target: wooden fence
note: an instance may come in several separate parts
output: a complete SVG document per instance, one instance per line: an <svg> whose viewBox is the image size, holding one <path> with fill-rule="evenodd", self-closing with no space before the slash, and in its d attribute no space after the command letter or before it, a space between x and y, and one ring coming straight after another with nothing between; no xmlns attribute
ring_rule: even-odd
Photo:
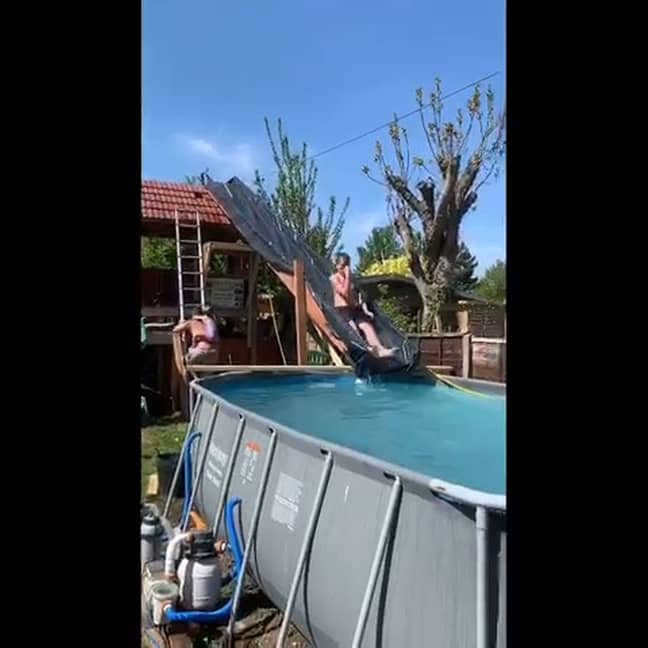
<svg viewBox="0 0 648 648"><path fill-rule="evenodd" d="M493 338L471 337L470 371L469 375L473 378L505 383L506 381L506 340L499 338Z"/></svg>
<svg viewBox="0 0 648 648"><path fill-rule="evenodd" d="M469 334L446 333L448 334L409 334L408 339L419 350L423 365L451 366L453 375L506 383L506 339L475 337Z"/></svg>

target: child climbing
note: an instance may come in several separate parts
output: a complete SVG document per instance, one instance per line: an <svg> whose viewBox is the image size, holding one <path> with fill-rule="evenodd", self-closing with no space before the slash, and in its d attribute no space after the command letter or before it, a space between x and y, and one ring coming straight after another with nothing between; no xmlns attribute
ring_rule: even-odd
<svg viewBox="0 0 648 648"><path fill-rule="evenodd" d="M187 361L191 362L195 360L206 353L210 353L213 357L219 353L220 341L218 327L214 314L210 307L198 307L194 309L191 319L180 323L173 329L174 334L179 335L185 332L189 332L191 336L191 345L187 354ZM217 363L217 357L213 360Z"/></svg>

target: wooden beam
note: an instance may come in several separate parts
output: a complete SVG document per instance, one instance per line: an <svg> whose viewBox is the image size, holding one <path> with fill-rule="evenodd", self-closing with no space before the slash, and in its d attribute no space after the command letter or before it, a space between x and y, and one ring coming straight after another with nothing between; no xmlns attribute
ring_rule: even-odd
<svg viewBox="0 0 648 648"><path fill-rule="evenodd" d="M152 317L168 317L177 320L179 313L178 306L147 306L143 305L140 310L143 317L147 318Z"/></svg>
<svg viewBox="0 0 648 648"><path fill-rule="evenodd" d="M163 397L167 397L165 381L165 378L168 374L168 368L165 362L168 358L168 351L161 346L157 346L155 350L157 369L157 383L156 388L159 390Z"/></svg>
<svg viewBox="0 0 648 648"><path fill-rule="evenodd" d="M345 363L341 356L325 335L323 331L316 325L318 324L312 323L315 329L324 343L326 344L328 354L329 354L334 365L339 367L341 366L345 366Z"/></svg>
<svg viewBox="0 0 648 648"><path fill-rule="evenodd" d="M462 333L468 333L470 328L469 321L469 311L464 308L459 308L456 312L458 331Z"/></svg>
<svg viewBox="0 0 648 648"><path fill-rule="evenodd" d="M308 315L313 323L325 334L329 341L336 349L340 353L346 352L346 346L343 341L339 339L328 323L325 316L309 290L306 290L306 302ZM293 277L289 273L278 270L272 266L269 266L271 269L289 291L293 292L294 284Z"/></svg>
<svg viewBox="0 0 648 648"><path fill-rule="evenodd" d="M462 367L461 376L464 378L470 378L471 366L472 345L471 340L471 335L468 333L462 337Z"/></svg>
<svg viewBox="0 0 648 648"><path fill-rule="evenodd" d="M190 365L187 367L188 371L197 374L240 372L277 373L289 374L306 372L311 373L349 373L353 371L353 368L347 365L340 366L326 365L206 365ZM427 368L436 373L443 374L451 374L455 368L449 365L428 365Z"/></svg>
<svg viewBox="0 0 648 648"><path fill-rule="evenodd" d="M171 372L170 385L172 409L173 413L174 412L178 411L180 407L179 398L179 384L181 384L180 377L177 370L174 357L172 357L169 365L167 365Z"/></svg>
<svg viewBox="0 0 648 648"><path fill-rule="evenodd" d="M157 472L156 472L149 475L147 483L146 495L150 497L154 497L158 495L159 489L159 477Z"/></svg>
<svg viewBox="0 0 648 648"><path fill-rule="evenodd" d="M157 330L149 332L147 342L147 347L171 345L172 343L173 334L170 330L166 331Z"/></svg>
<svg viewBox="0 0 648 648"><path fill-rule="evenodd" d="M247 313L248 321L247 334L248 356L251 364L256 364L257 360L257 316L258 310L257 283L259 264L259 256L255 253L251 253L249 263L248 286L248 300Z"/></svg>
<svg viewBox="0 0 648 648"><path fill-rule="evenodd" d="M351 372L353 367L347 366L340 367L329 365L189 365L188 370L197 374L214 373L239 372L258 372L262 373L275 372L290 374L292 373L309 372L323 373L336 372Z"/></svg>
<svg viewBox="0 0 648 648"><path fill-rule="evenodd" d="M175 369L180 377L184 380L186 379L186 375L184 363L184 358L185 354L183 346L182 334L176 333L172 334L173 356Z"/></svg>
<svg viewBox="0 0 648 648"><path fill-rule="evenodd" d="M232 243L219 241L220 242L210 241L211 246L213 251L219 252L242 253L254 253L251 247L241 242L236 242Z"/></svg>
<svg viewBox="0 0 648 648"><path fill-rule="evenodd" d="M306 298L306 289L304 271L304 262L300 259L296 259L293 263L293 280L294 284L293 293L295 301L295 310L297 353L297 365L307 365L307 321Z"/></svg>

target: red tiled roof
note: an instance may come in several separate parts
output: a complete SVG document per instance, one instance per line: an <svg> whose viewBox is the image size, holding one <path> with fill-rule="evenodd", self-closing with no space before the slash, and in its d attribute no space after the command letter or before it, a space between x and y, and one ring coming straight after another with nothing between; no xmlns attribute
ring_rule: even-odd
<svg viewBox="0 0 648 648"><path fill-rule="evenodd" d="M146 220L174 220L176 209L182 220L195 219L195 213L199 212L202 222L227 225L231 224L224 210L209 191L201 186L170 182L161 182L150 180L141 180L141 208L142 218Z"/></svg>

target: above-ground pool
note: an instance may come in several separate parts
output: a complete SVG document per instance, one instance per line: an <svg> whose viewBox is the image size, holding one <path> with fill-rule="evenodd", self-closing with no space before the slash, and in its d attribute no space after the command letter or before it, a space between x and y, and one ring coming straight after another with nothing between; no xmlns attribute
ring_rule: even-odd
<svg viewBox="0 0 648 648"><path fill-rule="evenodd" d="M361 382L351 375L327 376L292 376L261 375L253 377L232 376L211 384L219 395L232 403L306 434L353 449L429 476L474 489L497 494L505 494L505 400L504 396L479 397L438 383L434 386L422 381L385 381Z"/></svg>
<svg viewBox="0 0 648 648"><path fill-rule="evenodd" d="M476 396L436 383L396 380L361 383L343 373L320 375L239 374L202 380L192 386L197 396L190 432L201 433L193 447L194 505L210 525L223 533L222 514L225 501L241 497L241 527L251 571L261 587L317 648L440 646L452 648L502 648L506 646L505 388L498 385L452 379L486 395Z"/></svg>

